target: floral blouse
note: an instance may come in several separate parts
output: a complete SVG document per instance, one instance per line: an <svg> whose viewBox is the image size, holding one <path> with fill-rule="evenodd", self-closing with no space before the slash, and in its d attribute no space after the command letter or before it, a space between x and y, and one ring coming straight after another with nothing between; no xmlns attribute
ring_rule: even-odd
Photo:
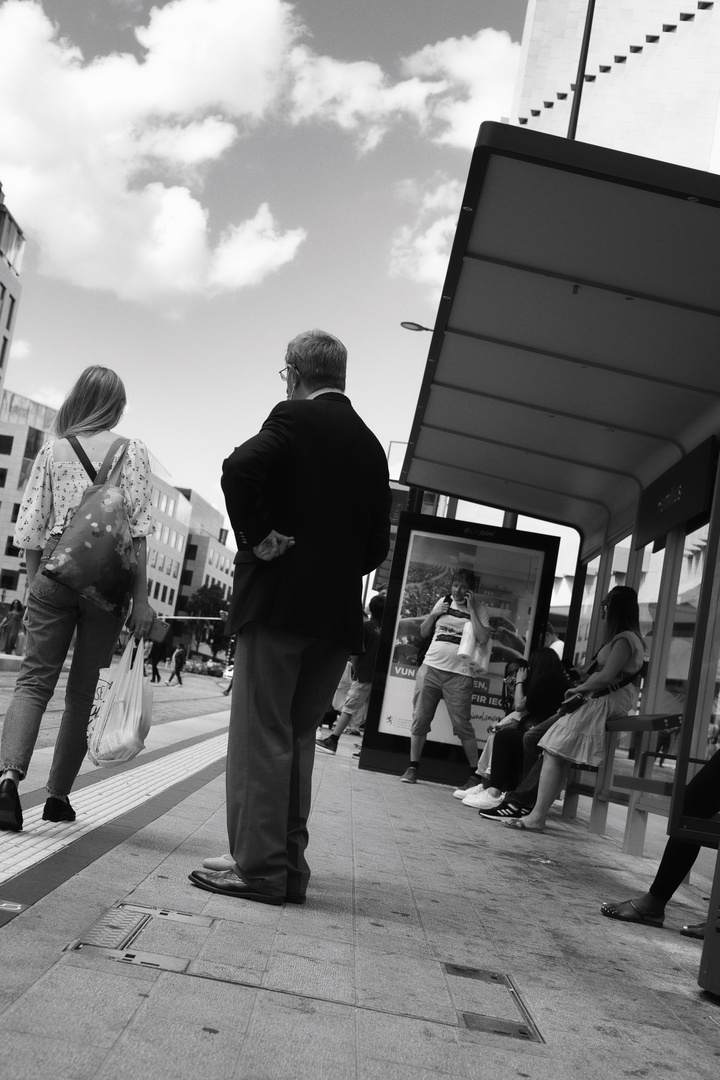
<svg viewBox="0 0 720 1080"><path fill-rule="evenodd" d="M42 549L51 535L59 536L65 525L69 511L78 505L85 490L92 482L81 461L55 461L53 454L54 439L42 447L35 460L21 504L14 533L14 545L19 548L35 550ZM139 440L130 438L118 483L124 493L132 537L148 536L153 530L150 477L151 471L146 446ZM92 461L93 466L99 471L102 461Z"/></svg>

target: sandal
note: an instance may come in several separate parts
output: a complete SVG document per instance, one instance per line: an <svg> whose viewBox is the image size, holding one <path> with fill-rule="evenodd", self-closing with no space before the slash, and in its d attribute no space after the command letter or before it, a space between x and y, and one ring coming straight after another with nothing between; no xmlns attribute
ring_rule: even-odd
<svg viewBox="0 0 720 1080"><path fill-rule="evenodd" d="M538 833L544 833L544 828L538 828L527 825L523 820L518 818L505 821L503 823L504 828L511 829L518 831Z"/></svg>
<svg viewBox="0 0 720 1080"><path fill-rule="evenodd" d="M643 924L660 928L664 926L664 912L660 914L647 913L640 910L632 899L624 902L602 904L601 914L609 918L635 923Z"/></svg>

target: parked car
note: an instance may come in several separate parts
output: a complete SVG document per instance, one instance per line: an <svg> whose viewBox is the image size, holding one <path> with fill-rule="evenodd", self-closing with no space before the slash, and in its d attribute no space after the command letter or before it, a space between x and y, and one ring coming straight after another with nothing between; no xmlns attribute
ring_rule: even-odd
<svg viewBox="0 0 720 1080"><path fill-rule="evenodd" d="M234 661L230 661L226 666L223 674L223 678L228 680L232 680L234 671Z"/></svg>

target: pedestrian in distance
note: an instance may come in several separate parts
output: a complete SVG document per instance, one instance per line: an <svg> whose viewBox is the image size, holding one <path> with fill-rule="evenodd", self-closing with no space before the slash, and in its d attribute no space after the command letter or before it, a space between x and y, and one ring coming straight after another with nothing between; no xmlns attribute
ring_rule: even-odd
<svg viewBox="0 0 720 1080"><path fill-rule="evenodd" d="M289 343L280 375L286 383L287 400L274 408L259 433L235 449L223 464L222 486L238 549L227 633L238 633L227 754L226 782L229 855L209 859L189 877L199 888L263 904L304 903L310 872L306 854L316 731L333 697L349 655L363 650L362 578L382 562L389 548L391 498L385 452L345 396L346 349L338 339L318 329L300 334Z"/></svg>
<svg viewBox="0 0 720 1080"><path fill-rule="evenodd" d="M68 676L64 708L49 775L43 819L55 822L76 819L68 797L87 751L87 730L100 668L108 666L125 620L126 603L133 602L127 625L138 638L149 633L155 615L147 597L146 538L153 529L148 452L142 441L131 439L117 450L114 461L122 464L117 483L123 494L138 569L121 615L116 614L43 572L61 540L64 528L92 480L86 466L98 471L118 437L112 430L124 414L126 396L122 380L112 370L95 365L85 370L62 403L55 421L55 436L42 447L33 465L20 508L14 534L14 545L25 550L29 590L26 617L26 649L12 700L5 717L0 748L0 830L20 831L24 820L17 788L27 772L45 710L56 686L74 635L75 646Z"/></svg>
<svg viewBox="0 0 720 1080"><path fill-rule="evenodd" d="M174 677L177 681L178 686L182 686L182 672L186 663L186 651L182 642L175 650L172 656L171 661L172 670L166 685L171 686Z"/></svg>

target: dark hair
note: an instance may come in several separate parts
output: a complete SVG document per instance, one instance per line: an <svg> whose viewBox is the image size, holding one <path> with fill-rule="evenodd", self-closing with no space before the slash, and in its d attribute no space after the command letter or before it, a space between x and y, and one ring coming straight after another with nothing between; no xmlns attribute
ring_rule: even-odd
<svg viewBox="0 0 720 1080"><path fill-rule="evenodd" d="M368 604L368 608L372 617L379 623L382 621L385 606L386 598L384 595L376 595L371 598Z"/></svg>
<svg viewBox="0 0 720 1080"><path fill-rule="evenodd" d="M305 385L313 389L332 388L344 391L346 380L347 350L340 340L328 333L318 329L314 329L297 335L288 345L286 353L286 364L294 366Z"/></svg>
<svg viewBox="0 0 720 1080"><path fill-rule="evenodd" d="M623 632L630 631L636 634L644 644L640 628L640 619L637 592L631 587L622 585L613 587L608 594L608 604L606 618L606 630L604 644L610 642L614 637Z"/></svg>
<svg viewBox="0 0 720 1080"><path fill-rule="evenodd" d="M19 611L23 612L23 606L19 599L15 598L12 602L10 606L10 610Z"/></svg>
<svg viewBox="0 0 720 1080"><path fill-rule="evenodd" d="M124 385L118 375L110 369L95 365L84 370L62 403L55 419L55 432L60 439L69 435L90 434L111 429L119 422L126 405L126 395Z"/></svg>
<svg viewBox="0 0 720 1080"><path fill-rule="evenodd" d="M458 568L453 571L452 575L451 584L458 580L464 580L467 584L469 589L474 592L477 588L478 583L476 574L472 570L465 568Z"/></svg>
<svg viewBox="0 0 720 1080"><path fill-rule="evenodd" d="M542 676L560 674L565 676L565 670L561 660L555 651L549 647L543 647L533 652L529 660L525 690L526 696L531 689L534 682Z"/></svg>
<svg viewBox="0 0 720 1080"><path fill-rule="evenodd" d="M501 690L501 702L503 709L507 712L512 711L514 707L514 684L511 692L507 682L508 678L512 675L516 674L520 667L524 666L524 660L516 659L512 659L506 663L504 670L504 678Z"/></svg>

